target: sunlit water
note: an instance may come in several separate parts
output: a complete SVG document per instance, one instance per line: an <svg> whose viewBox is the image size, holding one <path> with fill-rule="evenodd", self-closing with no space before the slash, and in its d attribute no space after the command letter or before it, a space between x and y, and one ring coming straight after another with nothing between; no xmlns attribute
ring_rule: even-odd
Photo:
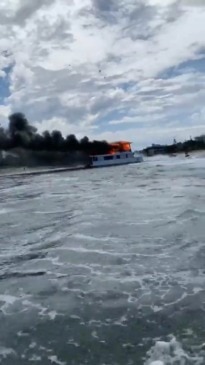
<svg viewBox="0 0 205 365"><path fill-rule="evenodd" d="M152 365L170 365L205 364L205 182L205 158L186 159L182 156L174 158L163 157L146 161L142 164L85 171L68 172L52 175L0 177L0 363L7 365L47 364L70 365Z"/></svg>

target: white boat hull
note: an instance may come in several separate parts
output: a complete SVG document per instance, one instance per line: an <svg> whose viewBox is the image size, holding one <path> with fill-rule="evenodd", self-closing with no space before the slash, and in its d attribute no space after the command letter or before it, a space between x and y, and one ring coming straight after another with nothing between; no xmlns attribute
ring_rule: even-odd
<svg viewBox="0 0 205 365"><path fill-rule="evenodd" d="M135 156L134 155L132 152L128 152L128 153L123 152L121 153L114 154L110 155L105 155L91 156L91 162L89 166L89 167L96 168L103 167L114 166L125 165L130 164L143 162L143 159L141 155Z"/></svg>

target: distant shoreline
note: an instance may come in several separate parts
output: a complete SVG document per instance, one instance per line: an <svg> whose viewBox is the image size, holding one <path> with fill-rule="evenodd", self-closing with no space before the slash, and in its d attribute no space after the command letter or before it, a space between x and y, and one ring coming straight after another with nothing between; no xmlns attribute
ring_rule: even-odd
<svg viewBox="0 0 205 365"><path fill-rule="evenodd" d="M160 156L174 157L181 156L185 156L185 154L186 152L182 151L177 151L179 152L167 153L156 153L152 155L147 155L146 153L142 152L144 156L148 157L149 159L149 157ZM205 150L201 149L203 150L196 150L188 151L187 153L191 156L196 155L198 155L202 157L205 157Z"/></svg>
<svg viewBox="0 0 205 365"><path fill-rule="evenodd" d="M188 155L199 154L204 154L205 157L205 150L203 149L196 150L196 149L185 151L179 150L181 151L176 151L170 152L162 151L158 152L157 149L155 152L154 147L152 152L152 148L148 149L150 150L146 149L141 151L142 154L147 157L151 157L159 155L166 156L175 157L173 156L181 155L190 154Z"/></svg>

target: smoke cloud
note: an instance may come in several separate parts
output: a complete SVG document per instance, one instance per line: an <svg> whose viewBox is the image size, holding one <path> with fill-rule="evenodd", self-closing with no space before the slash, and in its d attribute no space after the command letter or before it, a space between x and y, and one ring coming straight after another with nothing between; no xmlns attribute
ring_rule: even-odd
<svg viewBox="0 0 205 365"><path fill-rule="evenodd" d="M56 130L51 132L45 131L41 134L38 133L36 128L30 125L26 117L23 113L15 113L9 116L9 122L8 129L0 128L0 150L10 150L16 148L20 148L33 151L62 152L82 152L87 155L96 154L104 154L108 153L110 148L109 144L105 141L90 141L86 136L79 141L74 134L68 135L65 139L62 135L60 131Z"/></svg>

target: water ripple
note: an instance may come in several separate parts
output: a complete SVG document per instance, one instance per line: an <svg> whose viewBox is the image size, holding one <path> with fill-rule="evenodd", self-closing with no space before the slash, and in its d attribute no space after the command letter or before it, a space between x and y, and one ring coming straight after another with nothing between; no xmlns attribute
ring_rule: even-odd
<svg viewBox="0 0 205 365"><path fill-rule="evenodd" d="M45 365L53 363L66 364L71 359L71 365L82 364L136 364L192 364L205 364L203 348L205 321L205 292L204 209L205 195L204 191L205 159L190 160L161 158L161 161L152 159L141 165L129 166L89 171L74 171L58 175L1 177L1 197L0 216L1 220L0 243L0 317L3 330L0 335L0 358L6 365L36 363ZM168 339L171 333L176 336ZM161 362L167 358L169 362Z"/></svg>

